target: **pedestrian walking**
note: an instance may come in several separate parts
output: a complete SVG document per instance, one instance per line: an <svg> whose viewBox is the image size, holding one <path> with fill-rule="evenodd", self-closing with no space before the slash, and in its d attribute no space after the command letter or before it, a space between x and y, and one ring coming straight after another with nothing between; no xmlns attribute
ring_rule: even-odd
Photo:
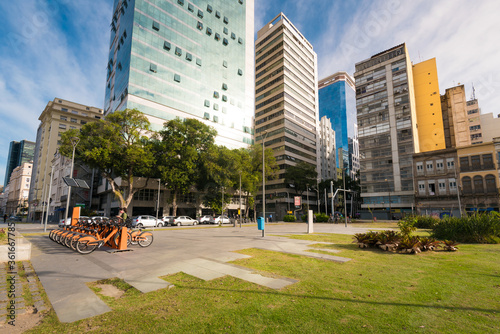
<svg viewBox="0 0 500 334"><path fill-rule="evenodd" d="M5 225L8 216L6 215L8 214L4 214L3 219Z"/></svg>

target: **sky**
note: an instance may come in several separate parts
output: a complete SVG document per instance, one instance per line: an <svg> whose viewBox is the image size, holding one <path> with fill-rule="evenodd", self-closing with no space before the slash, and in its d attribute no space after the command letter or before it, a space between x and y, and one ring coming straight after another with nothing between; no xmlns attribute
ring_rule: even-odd
<svg viewBox="0 0 500 334"><path fill-rule="evenodd" d="M461 84L465 84L468 100L471 96L473 85L483 113L500 114L500 39L499 34L500 0L413 0L255 0L255 33L282 11L313 46L318 56L318 71L320 80L338 71L346 71L352 75L355 63L366 59L377 53L405 42L412 61L416 63L436 57L441 95L448 88ZM10 141L35 140L39 116L49 101L59 98L99 108L103 106L113 0L21 0L23 1L0 1L0 103L0 183L4 178Z"/></svg>

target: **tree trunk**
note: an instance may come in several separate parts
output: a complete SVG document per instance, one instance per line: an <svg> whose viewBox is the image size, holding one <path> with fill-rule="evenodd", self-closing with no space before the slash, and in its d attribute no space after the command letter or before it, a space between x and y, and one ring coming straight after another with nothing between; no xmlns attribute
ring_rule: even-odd
<svg viewBox="0 0 500 334"><path fill-rule="evenodd" d="M173 216L177 217L177 189L174 189L172 193L172 207L173 213L172 211Z"/></svg>

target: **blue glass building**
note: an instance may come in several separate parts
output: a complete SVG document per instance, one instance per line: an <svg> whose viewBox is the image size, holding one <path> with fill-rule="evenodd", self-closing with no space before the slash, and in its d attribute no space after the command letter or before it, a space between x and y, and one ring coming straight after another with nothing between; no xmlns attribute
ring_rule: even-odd
<svg viewBox="0 0 500 334"><path fill-rule="evenodd" d="M254 0L115 0L112 20L110 25L111 33L104 108L105 114L127 108L136 108L147 115L154 130L161 130L164 122L178 117L198 119L214 127L218 132L216 143L232 148L246 147L252 143L254 107L253 30Z"/></svg>
<svg viewBox="0 0 500 334"><path fill-rule="evenodd" d="M354 79L347 72L338 72L318 82L319 109L319 118L325 116L330 119L335 135L337 159L337 168L345 168L351 177L354 176L359 169L359 148L358 141L357 120Z"/></svg>
<svg viewBox="0 0 500 334"><path fill-rule="evenodd" d="M20 166L24 163L29 162L33 162L34 156L35 143L27 140L23 140L19 142L12 141L9 146L9 152L8 156L4 181L4 186L7 186L10 180L11 175L13 171L16 167Z"/></svg>

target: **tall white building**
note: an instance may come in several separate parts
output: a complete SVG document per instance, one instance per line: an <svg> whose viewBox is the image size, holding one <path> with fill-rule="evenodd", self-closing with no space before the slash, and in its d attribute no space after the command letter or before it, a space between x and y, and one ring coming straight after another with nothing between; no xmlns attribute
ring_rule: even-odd
<svg viewBox="0 0 500 334"><path fill-rule="evenodd" d="M321 180L335 179L337 178L336 159L336 149L335 132L332 128L331 120L325 116L323 116L320 121L319 134L320 143L319 148L320 170L320 176Z"/></svg>
<svg viewBox="0 0 500 334"><path fill-rule="evenodd" d="M257 39L255 43L255 139L257 143L265 142L265 147L272 149L280 169L278 179L266 181L266 213L280 219L285 215L292 202L295 191L284 182L284 173L288 166L293 166L300 162L305 162L318 169L319 161L317 152L319 145L317 130L319 126L317 83L317 56L312 46L284 14L281 13L259 30ZM308 194L303 193L303 204L308 197L312 207L316 206L317 200L316 191Z"/></svg>

